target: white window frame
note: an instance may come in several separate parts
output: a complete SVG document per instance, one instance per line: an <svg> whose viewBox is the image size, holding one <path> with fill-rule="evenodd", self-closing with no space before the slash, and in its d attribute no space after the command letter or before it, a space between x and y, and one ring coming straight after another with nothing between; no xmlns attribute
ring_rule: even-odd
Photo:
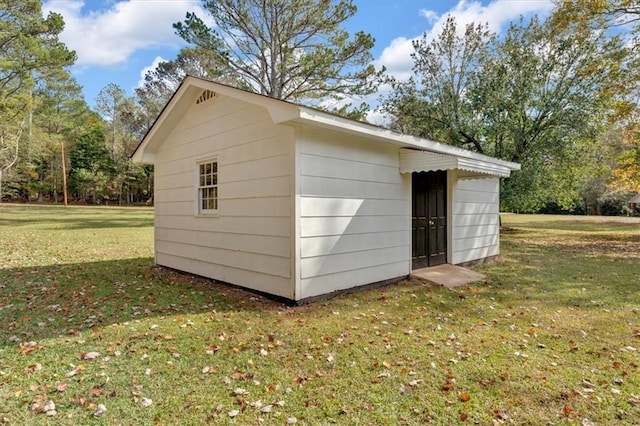
<svg viewBox="0 0 640 426"><path fill-rule="evenodd" d="M196 191L195 198L195 210L197 216L217 216L219 211L219 163L217 157L197 160L195 167L195 187ZM203 193L210 196L206 198L211 201L211 208L205 208L203 198ZM210 168L207 172L206 166L210 164Z"/></svg>

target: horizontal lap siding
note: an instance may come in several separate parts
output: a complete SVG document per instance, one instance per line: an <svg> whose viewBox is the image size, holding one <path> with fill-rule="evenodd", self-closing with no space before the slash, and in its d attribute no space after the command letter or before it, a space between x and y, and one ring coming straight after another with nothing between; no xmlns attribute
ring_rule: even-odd
<svg viewBox="0 0 640 426"><path fill-rule="evenodd" d="M300 261L301 299L408 275L410 271L410 189L408 180L399 173L399 156L397 147L324 131L303 128L300 132L300 200L299 205Z"/></svg>
<svg viewBox="0 0 640 426"><path fill-rule="evenodd" d="M499 251L499 178L487 178L485 179L459 179L454 183L452 226L452 263L457 264L481 259L497 255Z"/></svg>
<svg viewBox="0 0 640 426"><path fill-rule="evenodd" d="M293 165L293 129L286 127L273 125L266 110L224 97L192 106L158 150L155 171L155 196L156 260L158 264L284 297L293 297L293 283L291 273L291 196ZM218 158L218 178L219 208L217 217L196 216L196 162L210 158Z"/></svg>

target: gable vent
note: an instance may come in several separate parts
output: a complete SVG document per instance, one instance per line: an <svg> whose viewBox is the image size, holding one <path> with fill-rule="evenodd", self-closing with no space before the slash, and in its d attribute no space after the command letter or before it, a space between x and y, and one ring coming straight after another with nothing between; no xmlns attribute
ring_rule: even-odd
<svg viewBox="0 0 640 426"><path fill-rule="evenodd" d="M210 90L204 90L201 95L197 98L196 103L196 104L200 104L209 100L214 99L217 95L216 93Z"/></svg>

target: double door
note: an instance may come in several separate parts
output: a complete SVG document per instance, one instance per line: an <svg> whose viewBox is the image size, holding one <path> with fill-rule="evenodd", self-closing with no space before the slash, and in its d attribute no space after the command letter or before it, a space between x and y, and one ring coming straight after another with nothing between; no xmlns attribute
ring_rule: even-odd
<svg viewBox="0 0 640 426"><path fill-rule="evenodd" d="M446 263L447 239L446 219L447 215L446 202L446 171L432 171L428 172L412 172L412 269L418 269Z"/></svg>

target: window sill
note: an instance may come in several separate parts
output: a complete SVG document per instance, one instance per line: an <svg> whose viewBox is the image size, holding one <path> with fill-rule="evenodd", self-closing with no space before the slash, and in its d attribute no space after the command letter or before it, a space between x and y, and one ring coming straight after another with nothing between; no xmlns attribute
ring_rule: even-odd
<svg viewBox="0 0 640 426"><path fill-rule="evenodd" d="M219 217L219 213L216 211L214 212L210 212L204 213L200 212L195 214L195 217L198 218L217 218Z"/></svg>

